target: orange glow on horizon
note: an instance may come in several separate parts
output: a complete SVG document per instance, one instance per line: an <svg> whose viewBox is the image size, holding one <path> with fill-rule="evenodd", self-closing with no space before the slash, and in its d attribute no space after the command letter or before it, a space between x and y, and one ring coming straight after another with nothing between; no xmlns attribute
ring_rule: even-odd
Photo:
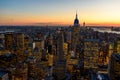
<svg viewBox="0 0 120 80"><path fill-rule="evenodd" d="M54 25L62 25L60 26L64 25L69 26L69 25L73 25L73 24L75 17L76 16L70 16L70 14L67 16L62 15L58 16L57 15L53 16L47 16L43 15L45 16L35 15L36 16L29 15L25 16L27 15L23 15L17 16L19 15L5 16L0 16L0 25L38 25L36 26L41 25L45 25L43 26L48 25L48 26L51 25L49 26ZM84 15L80 16L80 18L78 15L78 17L80 24L82 27L84 20L86 24L86 26L120 26L119 19L118 20L113 18L113 19L106 20L101 18L93 18L85 17L83 20L82 16L84 17ZM109 21L112 20L114 21Z"/></svg>
<svg viewBox="0 0 120 80"><path fill-rule="evenodd" d="M22 26L26 25L30 26L28 25L41 26L47 26L45 25L52 26L50 25L55 26L59 25L62 26L70 26L71 25L72 27L73 23L74 22L70 23L72 22L65 22L67 23L63 22L26 22L28 23L24 22L16 22L12 23L4 23L0 25L19 25L17 26L21 25L20 26L24 25ZM86 26L114 26L115 28L115 26L119 27L120 25L120 23L106 23L103 22L99 23L86 23ZM81 26L84 24L80 23Z"/></svg>

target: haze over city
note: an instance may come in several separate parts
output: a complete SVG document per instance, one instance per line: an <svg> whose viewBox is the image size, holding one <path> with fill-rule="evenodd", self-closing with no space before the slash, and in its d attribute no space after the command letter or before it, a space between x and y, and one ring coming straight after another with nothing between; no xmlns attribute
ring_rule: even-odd
<svg viewBox="0 0 120 80"><path fill-rule="evenodd" d="M120 26L119 20L120 22L120 15L119 17L120 11L120 0L0 0L0 25L71 25L73 24L73 20L75 16L77 10L78 17L80 21L80 25L81 24L84 22L85 22L87 26Z"/></svg>

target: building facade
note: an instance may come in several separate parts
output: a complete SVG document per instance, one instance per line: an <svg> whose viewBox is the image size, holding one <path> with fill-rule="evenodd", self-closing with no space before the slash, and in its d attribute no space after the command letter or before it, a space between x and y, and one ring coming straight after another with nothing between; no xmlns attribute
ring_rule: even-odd
<svg viewBox="0 0 120 80"><path fill-rule="evenodd" d="M116 53L113 53L111 56L110 63L109 64L110 68L109 69L109 75L110 73L109 77L110 75L110 80L119 80L120 78L120 54Z"/></svg>
<svg viewBox="0 0 120 80"><path fill-rule="evenodd" d="M71 37L72 35L71 39L72 37L71 42L71 49L74 53L75 57L78 57L79 56L79 52L77 52L77 48L79 48L79 34L80 26L77 14L76 13L76 17L74 21L74 24L72 28L72 33Z"/></svg>
<svg viewBox="0 0 120 80"><path fill-rule="evenodd" d="M57 35L57 56L56 57L54 70L53 70L56 75L58 79L59 80L63 79L64 77L65 79L66 65L66 61L64 57L64 47L63 49L64 45L63 47L64 41L63 34L61 30L58 30Z"/></svg>
<svg viewBox="0 0 120 80"><path fill-rule="evenodd" d="M14 42L14 37L12 33L6 33L5 36L5 49L10 50L12 49Z"/></svg>
<svg viewBox="0 0 120 80"><path fill-rule="evenodd" d="M99 43L98 45L99 41L98 39L85 39L84 46L84 68L90 69L88 68L97 68L98 66L98 61L99 51L99 47L98 49Z"/></svg>
<svg viewBox="0 0 120 80"><path fill-rule="evenodd" d="M24 34L22 33L17 33L16 36L17 48L21 50L24 50Z"/></svg>

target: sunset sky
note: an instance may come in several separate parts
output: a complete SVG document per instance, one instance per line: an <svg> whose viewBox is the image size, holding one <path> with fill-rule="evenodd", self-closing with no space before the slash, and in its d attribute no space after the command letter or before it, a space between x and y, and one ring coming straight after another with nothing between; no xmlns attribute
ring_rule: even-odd
<svg viewBox="0 0 120 80"><path fill-rule="evenodd" d="M92 25L96 25L113 26L120 26L120 0L0 0L0 25L52 25L50 24L59 25L72 25L75 17L76 12L77 10L79 20L81 25L82 25L85 20L86 25L90 26Z"/></svg>

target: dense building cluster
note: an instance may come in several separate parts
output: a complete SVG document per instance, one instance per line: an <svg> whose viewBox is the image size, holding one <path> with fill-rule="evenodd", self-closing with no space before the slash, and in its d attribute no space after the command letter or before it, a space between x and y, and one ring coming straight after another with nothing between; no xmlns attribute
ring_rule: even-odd
<svg viewBox="0 0 120 80"><path fill-rule="evenodd" d="M76 17L74 21L74 25L73 26L65 27L57 27L53 26L49 27L49 26L44 27L34 26L3 26L0 27L0 80L119 80L120 78L120 35L119 33L105 32L100 31L98 30L106 28L104 27L93 27L85 26L85 22L84 22L82 27L80 24L76 13ZM106 29L116 30L114 29L110 27Z"/></svg>

